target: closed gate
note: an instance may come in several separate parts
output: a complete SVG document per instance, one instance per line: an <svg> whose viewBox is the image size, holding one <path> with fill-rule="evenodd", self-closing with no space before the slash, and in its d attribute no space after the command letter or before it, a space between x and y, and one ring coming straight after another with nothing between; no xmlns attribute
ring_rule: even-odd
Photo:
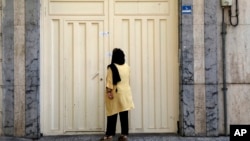
<svg viewBox="0 0 250 141"><path fill-rule="evenodd" d="M112 49L118 47L124 50L126 57L126 61L131 67L131 85L133 93L135 109L130 112L130 132L149 133L176 132L177 128L178 112L178 47L177 3L176 0L44 0L42 11L43 23L43 39L41 51L41 83L41 120L42 132L46 135L51 135L74 134L92 132L101 132L105 131L105 115L104 98L106 67L109 63Z"/></svg>

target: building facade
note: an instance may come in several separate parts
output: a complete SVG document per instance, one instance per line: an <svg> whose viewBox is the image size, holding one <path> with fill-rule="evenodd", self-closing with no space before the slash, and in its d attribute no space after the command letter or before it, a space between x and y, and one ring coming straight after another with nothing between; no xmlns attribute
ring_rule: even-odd
<svg viewBox="0 0 250 141"><path fill-rule="evenodd" d="M75 111L66 108L75 104L73 99L86 97L68 97L66 89L56 89L57 85L64 86L71 86L69 90L78 84L63 74L74 73L80 73L74 70L86 69L87 64L91 64L93 60L100 63L96 68L104 68L108 64L109 50L114 47L122 47L128 55L128 63L134 68L133 73L135 93L145 94L145 96L135 96L136 106L137 111L131 113L131 119L144 122L131 123L133 132L146 133L150 132L161 133L175 133L184 136L210 136L229 135L229 124L250 124L249 108L250 70L249 66L250 60L248 55L250 51L249 40L249 24L250 20L247 15L249 0L232 1L232 7L221 7L221 0L159 0L155 1L147 0L137 1L115 0L93 0L86 3L82 0L73 1L67 0L1 0L0 5L1 14L0 33L0 69L2 74L0 78L1 85L0 98L0 135L38 138L43 133L55 132L53 135L61 135L83 133L87 131L100 132L105 119L101 106L86 108L81 113L88 113L90 108L95 109L103 114L100 119L94 121L101 121L97 126L94 122L78 128L77 124L81 125L81 121L74 118L79 116ZM90 47L100 47L84 54L108 54L105 59L93 57L82 68L68 69L77 66L78 62L58 64L67 59L71 61L80 57L74 54L74 50L68 50L67 46L78 44L84 44L88 47L87 40L91 40ZM100 89L94 93L100 93L103 86L104 71L87 70L85 79L96 80L87 86L83 80L76 79L80 84L85 84L83 89L94 89L97 82ZM81 37L85 34L94 38L86 38L86 43L79 42L75 37ZM57 54L61 50L50 50L50 46L56 47L62 44L64 48L62 53ZM156 48L149 48L133 49L131 44L138 46L146 46L151 45ZM60 93L64 93L62 101L54 101L50 103L51 99L61 99ZM72 5L77 9L73 10L66 6ZM88 115L79 115L80 120ZM135 113L139 115L139 119L134 118ZM94 100L91 96L86 102ZM73 116L61 118L68 114ZM138 62L134 61L138 58L142 58ZM73 89L81 90L81 86ZM92 117L98 117L94 112ZM92 12L92 17L87 13ZM68 57L68 52L73 55ZM110 4L114 4L114 10ZM106 39L112 35L112 39ZM140 39L143 42L135 42ZM102 48L109 46L107 50ZM55 94L52 98L49 94ZM89 59L86 57L79 60ZM99 102L103 105L100 97ZM101 42L99 36L103 37ZM106 27L110 32L105 31ZM232 14L228 14L230 9ZM109 13L107 17L104 13ZM155 95L159 99L154 99ZM162 79L163 75L166 79ZM87 118L84 122L88 122Z"/></svg>

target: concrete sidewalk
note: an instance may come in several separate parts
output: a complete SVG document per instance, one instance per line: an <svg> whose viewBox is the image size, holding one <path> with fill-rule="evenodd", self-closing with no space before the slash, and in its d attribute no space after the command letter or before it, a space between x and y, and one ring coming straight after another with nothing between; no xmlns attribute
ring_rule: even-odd
<svg viewBox="0 0 250 141"><path fill-rule="evenodd" d="M157 134L131 134L128 139L130 141L229 141L229 137L228 136L212 137L182 137L175 135ZM24 138L6 137L0 137L0 141L97 141L103 136L101 135L76 135L72 136L48 136L42 137L39 139L28 139ZM114 137L113 141L118 141L118 137L119 135L115 136L117 137Z"/></svg>

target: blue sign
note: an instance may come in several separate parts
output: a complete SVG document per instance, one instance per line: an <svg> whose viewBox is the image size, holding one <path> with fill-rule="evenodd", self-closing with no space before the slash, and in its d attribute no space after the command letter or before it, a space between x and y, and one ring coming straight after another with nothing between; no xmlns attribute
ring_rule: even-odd
<svg viewBox="0 0 250 141"><path fill-rule="evenodd" d="M192 6L190 5L183 5L182 8L182 14L192 14Z"/></svg>

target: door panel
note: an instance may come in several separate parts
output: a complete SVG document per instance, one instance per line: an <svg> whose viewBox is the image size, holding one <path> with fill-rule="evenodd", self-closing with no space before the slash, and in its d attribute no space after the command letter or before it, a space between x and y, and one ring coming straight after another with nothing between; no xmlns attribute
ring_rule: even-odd
<svg viewBox="0 0 250 141"><path fill-rule="evenodd" d="M63 15L67 16L69 15L73 16L78 15L103 15L104 13L103 14L105 7L105 2L102 0L94 0L90 1L82 0L50 0L49 5L49 14L52 15Z"/></svg>
<svg viewBox="0 0 250 141"><path fill-rule="evenodd" d="M135 105L136 108L131 112L130 118L132 119L130 123L130 132L141 132L145 133L160 132L176 132L177 128L178 106L176 105L177 101L178 87L178 68L177 33L177 23L175 18L178 18L170 14L169 2L173 4L173 1L164 0L154 1L117 0L115 3L115 12L112 25L114 33L114 38L112 39L114 43L114 47L122 48L126 53L126 60L131 67L131 83Z"/></svg>
<svg viewBox="0 0 250 141"><path fill-rule="evenodd" d="M45 75L44 84L44 109L46 110L45 119L45 134L70 134L78 132L91 131L95 132L104 131L104 116L104 102L103 98L104 90L104 83L103 79L104 73L104 46L105 42L104 37L100 35L104 30L104 21L98 20L94 21L90 20L67 20L51 19L48 24L51 32L48 33L46 38L48 41L44 51L46 52L44 77Z"/></svg>
<svg viewBox="0 0 250 141"><path fill-rule="evenodd" d="M103 53L103 41L101 41L99 34L103 29L103 21L66 21L64 29L65 31L63 42L64 42L64 62L63 66L65 71L63 76L64 82L63 86L65 94L65 131L103 131L104 125L104 112L103 91L104 84L100 79L100 74L103 75L103 62L99 59L104 57L99 55Z"/></svg>
<svg viewBox="0 0 250 141"><path fill-rule="evenodd" d="M116 0L114 4L115 4L115 14L122 15L136 15L134 16L141 15L154 15L152 16L159 15L165 15L169 13L169 1L167 0L147 0L149 1L144 0L142 1L134 0L128 1L130 0L120 0L122 1Z"/></svg>

